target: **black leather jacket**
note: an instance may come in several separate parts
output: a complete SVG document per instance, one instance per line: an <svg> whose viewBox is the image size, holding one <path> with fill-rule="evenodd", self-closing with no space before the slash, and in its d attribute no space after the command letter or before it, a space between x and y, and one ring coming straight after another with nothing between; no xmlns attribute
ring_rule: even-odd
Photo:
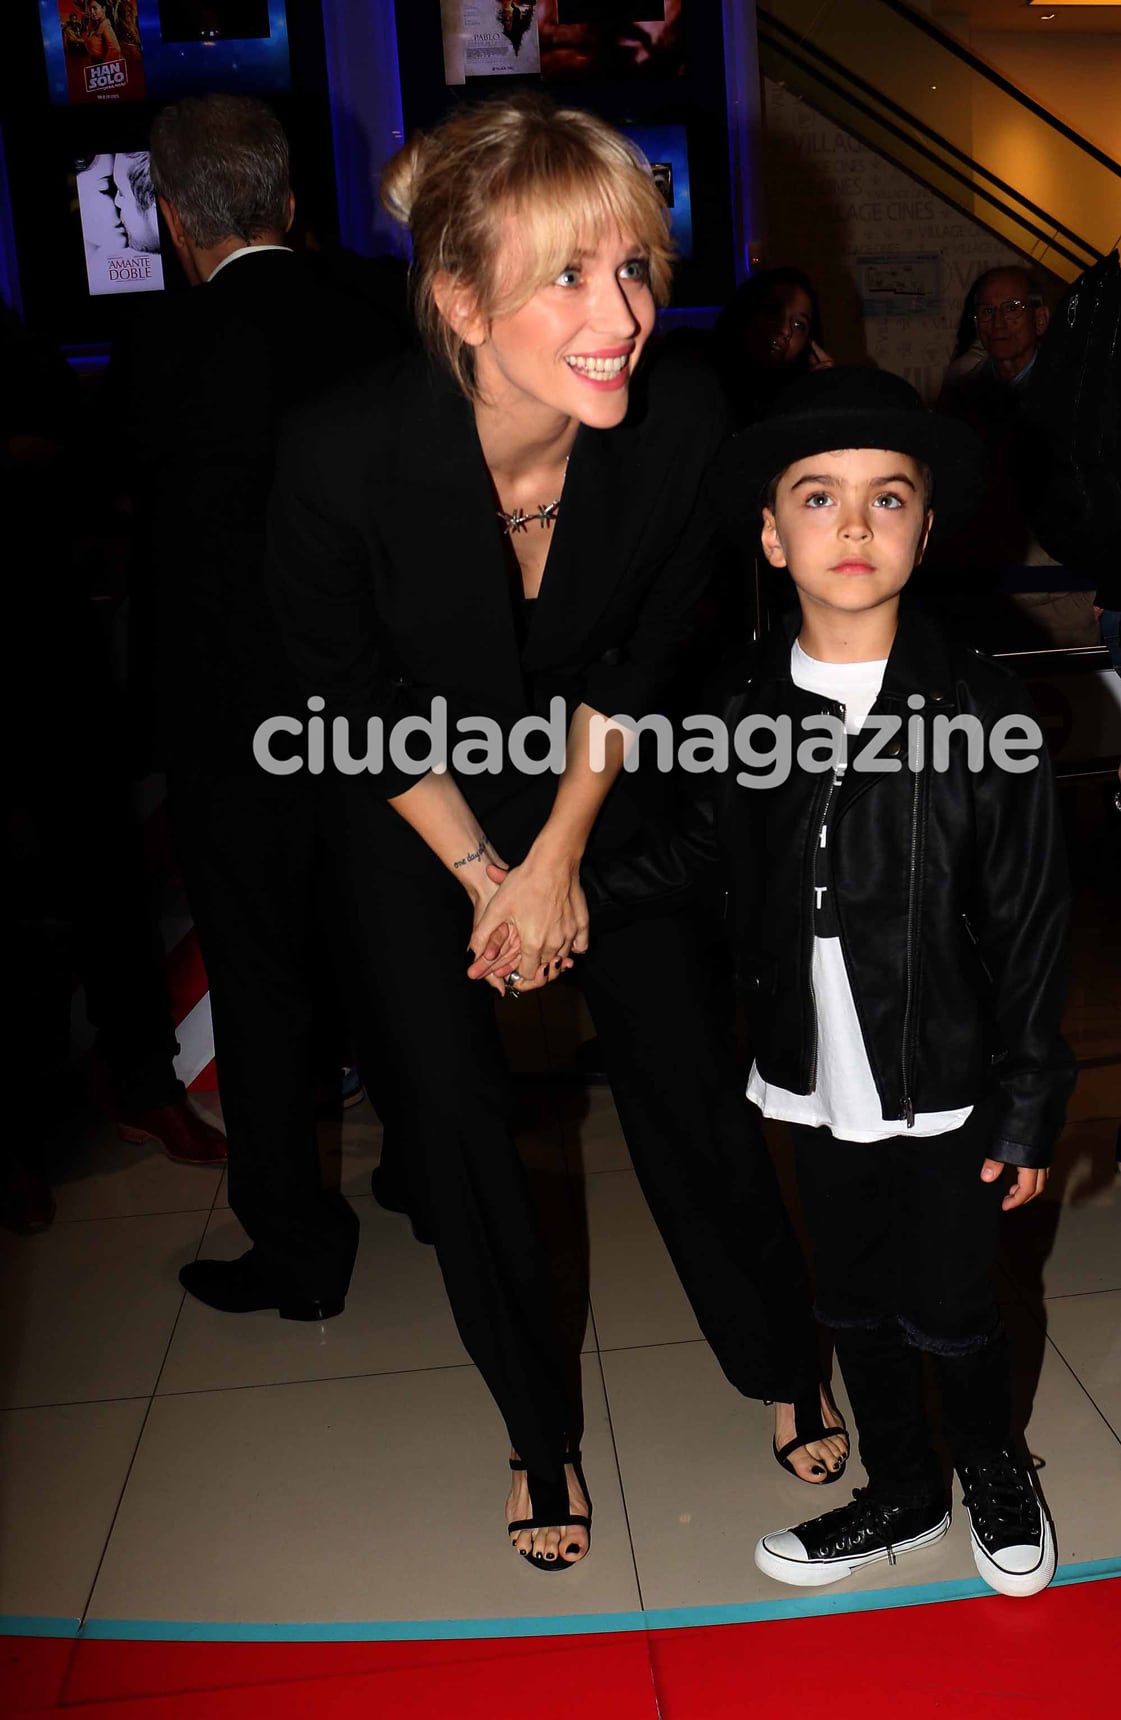
<svg viewBox="0 0 1121 1720"><path fill-rule="evenodd" d="M872 715L902 719L896 738L880 746L895 771L862 770L860 760L872 738L862 730L829 816L829 848L845 964L884 1118L906 1129L915 1114L973 1105L996 1088L997 1108L991 1155L1013 1165L1048 1165L1073 1082L1073 1057L1059 1034L1065 989L1069 881L1052 772L1043 747L1033 768L1015 773L998 768L986 743L981 769L970 769L965 735L951 737L946 769L909 767L909 719L922 727L929 762L936 717L977 717L987 744L999 719L1032 718L1031 700L1013 673L951 640L922 614L904 610ZM760 1071L767 1082L803 1094L815 1086L816 1022L811 982L813 865L833 772L807 770L794 761L787 781L745 787L743 765L734 756L726 774L695 778L703 793L678 831L652 831L640 846L600 857L584 871L593 926L685 903L721 877L727 892L727 919ZM729 734L748 716L790 717L796 746L800 718L842 708L795 686L789 672L794 623L759 642L746 682L724 706ZM1019 747L1025 765L1036 749Z"/></svg>

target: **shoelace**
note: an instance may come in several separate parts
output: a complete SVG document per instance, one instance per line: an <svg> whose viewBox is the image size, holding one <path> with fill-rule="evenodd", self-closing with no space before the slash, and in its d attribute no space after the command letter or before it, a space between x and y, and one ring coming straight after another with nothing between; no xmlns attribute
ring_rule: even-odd
<svg viewBox="0 0 1121 1720"><path fill-rule="evenodd" d="M854 1489L853 1504L838 1512L828 1514L833 1520L833 1530L822 1542L822 1552L839 1555L858 1548L866 1533L870 1531L877 1535L886 1547L890 1565L896 1565L896 1560L890 1533L892 1508L871 1497L866 1489ZM843 1525L835 1521L842 1514L848 1519Z"/></svg>
<svg viewBox="0 0 1121 1720"><path fill-rule="evenodd" d="M1030 1535L1037 1528L1038 1514L1034 1492L1027 1477L1016 1462L1007 1455L964 1466L963 1481L963 1501L981 1532L1020 1530Z"/></svg>

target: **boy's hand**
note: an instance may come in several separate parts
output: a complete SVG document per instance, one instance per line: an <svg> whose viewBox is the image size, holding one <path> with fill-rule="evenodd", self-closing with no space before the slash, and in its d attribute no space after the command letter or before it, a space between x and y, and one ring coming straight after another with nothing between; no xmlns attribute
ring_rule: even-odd
<svg viewBox="0 0 1121 1720"><path fill-rule="evenodd" d="M1025 1167L1015 1167L1015 1178L1012 1186L1002 1200L1002 1211L1009 1211L1027 1204L1041 1194L1045 1186L1048 1173L1046 1169L1033 1169ZM996 1181L1008 1167L1003 1162L986 1158L981 1171L981 1179L989 1183Z"/></svg>

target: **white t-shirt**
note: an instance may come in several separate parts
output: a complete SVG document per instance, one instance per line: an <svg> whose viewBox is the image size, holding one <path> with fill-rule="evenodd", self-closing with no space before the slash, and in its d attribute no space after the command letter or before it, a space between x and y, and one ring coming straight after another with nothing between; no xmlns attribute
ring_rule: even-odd
<svg viewBox="0 0 1121 1720"><path fill-rule="evenodd" d="M812 986L817 1025L816 1085L812 1094L798 1095L765 1082L753 1064L746 1094L767 1117L827 1128L839 1139L866 1143L902 1134L919 1138L959 1129L973 1108L916 1114L912 1130L901 1120L885 1120L867 1056L847 973L838 928L828 900L829 888L817 886L810 907L816 923L812 959ZM794 684L843 705L847 734L860 732L882 685L885 660L851 663L824 663L808 656L796 640L791 651L791 673ZM823 852L827 848L829 808L819 836ZM843 765L834 776L834 792L843 775Z"/></svg>

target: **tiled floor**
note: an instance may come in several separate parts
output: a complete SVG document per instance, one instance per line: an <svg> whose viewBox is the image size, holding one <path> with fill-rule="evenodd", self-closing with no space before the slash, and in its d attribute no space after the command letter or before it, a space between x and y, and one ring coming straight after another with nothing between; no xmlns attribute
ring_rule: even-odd
<svg viewBox="0 0 1121 1720"><path fill-rule="evenodd" d="M761 1530L797 1519L811 1503L803 1486L778 1471L768 1452L767 1411L730 1390L698 1332L627 1163L609 1093L560 1087L525 1088L528 1157L559 1242L586 1220L590 1249L590 1316L584 1327L585 1460L597 1510L594 1556L559 1581L545 1582L508 1554L501 1526L505 1455L500 1422L455 1333L432 1252L365 1193L380 1134L366 1105L348 1113L341 1140L342 1177L363 1222L359 1262L345 1315L320 1327L278 1321L274 1315L220 1316L181 1296L175 1269L199 1250L233 1254L242 1244L214 1173L187 1171L101 1136L61 1187L59 1220L45 1236L3 1239L3 1453L5 1548L0 1575L0 1613L67 1619L273 1622L517 1619L773 1603L781 1592L755 1571L749 1549ZM1057 1521L1063 1564L1121 1555L1121 1185L1112 1162L1121 1103L1121 1065L1082 1072L1052 1197L1008 1221L1009 1318L1033 1407L1028 1432ZM959 1520L943 1546L845 1585L852 1592L972 1577L967 1536Z"/></svg>
<svg viewBox="0 0 1121 1720"><path fill-rule="evenodd" d="M378 1209L367 1192L380 1129L364 1103L322 1145L361 1218L362 1248L345 1315L316 1328L270 1315L218 1316L181 1295L176 1268L200 1251L232 1255L243 1245L217 1172L187 1170L94 1126L61 1169L54 1228L32 1239L0 1233L0 1500L5 1528L0 1564L0 1613L35 1631L135 1632L147 1621L252 1627L320 1625L341 1638L354 1625L373 1635L422 1620L429 1636L477 1630L617 1629L686 1608L750 1617L799 1607L753 1569L751 1547L759 1533L805 1516L817 1501L772 1463L767 1411L730 1390L702 1340L635 1183L608 1090L569 1082L572 1049L588 1029L577 993L568 990L509 1014L525 1155L548 1225L553 1260L583 1353L585 1465L596 1503L593 1556L559 1580L547 1582L509 1554L502 1526L506 1452L501 1424L455 1332L432 1251L414 1242L405 1220ZM1058 1525L1061 1565L1085 1565L1121 1557L1121 1182L1113 1164L1121 1097L1121 964L1107 949L1107 925L1084 911L1068 1029L1083 1062L1054 1180L1042 1202L1007 1221L1002 1282L1032 1449ZM943 1545L831 1592L854 1597L975 1579L966 1532L958 1519Z"/></svg>

